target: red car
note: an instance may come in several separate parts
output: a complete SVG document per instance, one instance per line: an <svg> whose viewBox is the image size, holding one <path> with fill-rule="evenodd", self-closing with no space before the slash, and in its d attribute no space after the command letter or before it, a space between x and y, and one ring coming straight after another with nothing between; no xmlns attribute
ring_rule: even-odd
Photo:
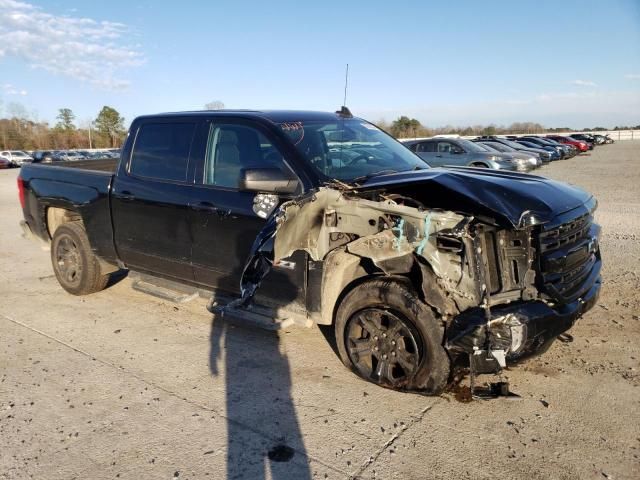
<svg viewBox="0 0 640 480"><path fill-rule="evenodd" d="M587 143L570 137L554 135L547 135L546 137L556 141L560 143L572 145L576 148L581 152L586 152L588 149L588 145Z"/></svg>
<svg viewBox="0 0 640 480"><path fill-rule="evenodd" d="M4 157L0 157L0 169L5 169L10 168L10 161Z"/></svg>

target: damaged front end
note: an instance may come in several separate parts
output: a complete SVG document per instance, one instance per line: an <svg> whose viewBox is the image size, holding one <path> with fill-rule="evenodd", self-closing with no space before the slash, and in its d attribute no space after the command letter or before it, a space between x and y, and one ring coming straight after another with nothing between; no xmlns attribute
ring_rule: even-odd
<svg viewBox="0 0 640 480"><path fill-rule="evenodd" d="M281 205L269 218L265 227L255 241L241 279L241 297L233 307L247 307L266 275L274 265L300 250L308 253L310 277L317 278L318 293L307 302L308 318L319 324L331 324L341 296L359 279L377 275L407 277L421 299L435 311L445 329L442 345L457 364L468 362L472 373L497 373L508 364L544 350L554 339L572 326L576 319L596 301L600 286L597 235L589 225L577 235L572 224L540 226L532 215L521 214L517 224L505 225L481 215L458 213L450 210L427 208L414 196L404 195L390 188L357 189L343 184L331 184ZM553 296L554 289L571 276L576 268L595 259L598 264L588 272L592 281L582 281L568 296L564 288L565 303ZM549 245L548 237L560 241L570 237L571 245L553 250ZM595 235L596 239L577 255L573 246ZM570 248L572 257L562 263L563 248ZM547 282L557 282L547 289Z"/></svg>

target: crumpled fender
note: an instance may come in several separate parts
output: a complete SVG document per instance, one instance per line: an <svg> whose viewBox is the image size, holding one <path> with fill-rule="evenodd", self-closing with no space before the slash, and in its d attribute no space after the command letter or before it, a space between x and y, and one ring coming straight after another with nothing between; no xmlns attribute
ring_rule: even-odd
<svg viewBox="0 0 640 480"><path fill-rule="evenodd" d="M461 236L468 235L469 218L452 212L425 210L384 198L380 201L371 200L332 188L322 188L303 197L283 204L271 216L255 241L241 278L241 305L247 305L274 263L300 250L306 251L314 261L329 259L328 253L341 248L345 268L327 262L323 278L322 301L322 320L324 324L341 290L352 280L367 273L353 257L370 260L380 272L388 275L407 274L418 264L422 283L422 292L426 301L443 315L451 315L470 305L477 305L479 301L475 296L476 286L471 275L465 274L465 265L459 253L439 250L437 243L438 232ZM328 281L336 283L330 287L326 285Z"/></svg>

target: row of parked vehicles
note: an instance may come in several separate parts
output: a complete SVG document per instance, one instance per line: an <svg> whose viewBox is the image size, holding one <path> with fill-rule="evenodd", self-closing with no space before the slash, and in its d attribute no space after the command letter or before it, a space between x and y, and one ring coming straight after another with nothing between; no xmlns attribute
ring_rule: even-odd
<svg viewBox="0 0 640 480"><path fill-rule="evenodd" d="M97 159L108 158L118 158L120 154L120 149L108 149L92 150L40 150L34 151L10 150L0 151L0 168L8 168L19 167L26 163L50 163Z"/></svg>
<svg viewBox="0 0 640 480"><path fill-rule="evenodd" d="M592 150L594 146L614 142L610 137L601 135L575 134L564 136L551 134L544 136L529 135L517 136L482 136L471 140L457 136L445 135L424 139L405 141L405 145L432 166L454 165L479 167L503 170L530 171L552 161L571 158L580 153Z"/></svg>

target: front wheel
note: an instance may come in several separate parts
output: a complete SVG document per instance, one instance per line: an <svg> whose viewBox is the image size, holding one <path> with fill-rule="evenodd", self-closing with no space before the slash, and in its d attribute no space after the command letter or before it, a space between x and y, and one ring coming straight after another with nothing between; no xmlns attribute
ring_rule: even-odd
<svg viewBox="0 0 640 480"><path fill-rule="evenodd" d="M52 241L51 250L51 257L54 273L60 285L68 292L74 295L85 295L105 289L110 276L102 274L98 259L91 250L90 244L84 229L79 223L71 222L62 225L55 230Z"/></svg>
<svg viewBox="0 0 640 480"><path fill-rule="evenodd" d="M417 390L436 395L442 392L448 381L450 370L449 359L442 345L444 329L432 310L418 298L410 284L403 279L379 278L362 283L351 290L342 300L337 312L335 328L338 351L344 364L362 378L384 387L402 390Z"/></svg>

